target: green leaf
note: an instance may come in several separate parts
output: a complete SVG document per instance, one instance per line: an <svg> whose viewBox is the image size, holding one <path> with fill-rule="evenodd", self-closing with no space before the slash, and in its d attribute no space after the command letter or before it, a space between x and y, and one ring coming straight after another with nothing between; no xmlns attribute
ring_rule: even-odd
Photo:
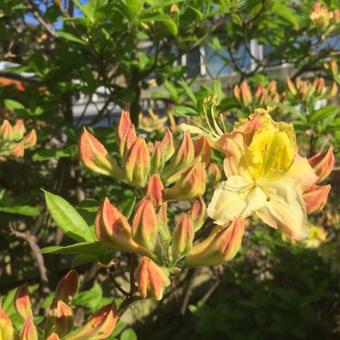
<svg viewBox="0 0 340 340"><path fill-rule="evenodd" d="M134 195L133 197L127 198L125 201L118 205L119 210L123 213L123 215L127 217L129 219L131 215L136 202L136 198Z"/></svg>
<svg viewBox="0 0 340 340"><path fill-rule="evenodd" d="M276 103L272 105L282 110L290 113L300 118L301 120L306 121L306 117L297 109L292 106L288 105L289 104Z"/></svg>
<svg viewBox="0 0 340 340"><path fill-rule="evenodd" d="M196 110L192 108L187 106L182 106L178 105L174 107L172 111L174 115L180 116L184 116L184 117L192 115L196 115L197 113L197 111Z"/></svg>
<svg viewBox="0 0 340 340"><path fill-rule="evenodd" d="M45 161L53 159L57 159L71 157L73 154L72 150L68 149L43 149L35 152L32 158L35 161Z"/></svg>
<svg viewBox="0 0 340 340"><path fill-rule="evenodd" d="M0 212L3 212L13 214L17 214L27 216L38 216L40 213L39 209L35 207L27 205L13 205L9 206L0 206Z"/></svg>
<svg viewBox="0 0 340 340"><path fill-rule="evenodd" d="M142 8L143 2L145 1L139 0L126 0L126 2L128 9L132 16L135 16L139 14Z"/></svg>
<svg viewBox="0 0 340 340"><path fill-rule="evenodd" d="M5 99L4 102L5 107L13 111L20 110L25 110L25 109L24 105L19 102L15 100L9 99Z"/></svg>
<svg viewBox="0 0 340 340"><path fill-rule="evenodd" d="M312 123L321 121L328 118L332 117L332 118L340 112L340 107L336 106L327 106L315 111L310 115L309 120Z"/></svg>
<svg viewBox="0 0 340 340"><path fill-rule="evenodd" d="M78 37L68 32L63 31L60 31L56 32L57 37L65 39L69 41L75 42L84 45L86 45L86 43Z"/></svg>
<svg viewBox="0 0 340 340"><path fill-rule="evenodd" d="M96 240L94 233L90 228L86 222L71 204L61 197L48 192L44 190L46 203L49 211L53 219L57 226L61 228L67 236L79 242L86 241L90 242Z"/></svg>
<svg viewBox="0 0 340 340"><path fill-rule="evenodd" d="M194 105L195 106L197 106L197 99L194 93L188 84L183 80L182 80L179 82L182 87L185 91L188 96Z"/></svg>
<svg viewBox="0 0 340 340"><path fill-rule="evenodd" d="M127 328L129 329L125 329L122 333L120 337L120 340L138 340L137 335L132 328Z"/></svg>
<svg viewBox="0 0 340 340"><path fill-rule="evenodd" d="M41 252L45 254L49 253L58 254L81 254L79 253L89 254L100 255L100 246L101 246L100 242L81 242L79 243L78 243L66 246L52 246L46 247L41 249Z"/></svg>

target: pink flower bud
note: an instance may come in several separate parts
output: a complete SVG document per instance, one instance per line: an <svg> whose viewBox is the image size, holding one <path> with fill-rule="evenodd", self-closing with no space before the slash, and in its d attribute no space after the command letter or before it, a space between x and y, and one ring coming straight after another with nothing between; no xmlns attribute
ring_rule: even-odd
<svg viewBox="0 0 340 340"><path fill-rule="evenodd" d="M141 259L138 267L136 271L136 275L140 294L142 298L147 298L148 292L152 294L157 300L161 300L163 296L163 291L170 283L166 269L159 267L157 264L147 257L143 256Z"/></svg>
<svg viewBox="0 0 340 340"><path fill-rule="evenodd" d="M172 237L172 242L173 246L172 248L174 257L178 257L186 254L191 250L194 236L194 230L193 225L191 219L189 215L183 212L180 217L177 225L174 230Z"/></svg>
<svg viewBox="0 0 340 340"><path fill-rule="evenodd" d="M23 140L26 149L27 148L32 148L36 145L37 141L37 135L35 129L33 129L25 136Z"/></svg>
<svg viewBox="0 0 340 340"><path fill-rule="evenodd" d="M123 159L127 153L132 145L135 141L137 137L134 125L132 124L129 113L130 112L124 111L121 113L121 117L118 124L117 135L118 144L119 148L120 155Z"/></svg>
<svg viewBox="0 0 340 340"><path fill-rule="evenodd" d="M314 170L318 178L317 182L319 183L329 176L334 166L335 160L333 150L333 146L329 146L331 147L325 152L316 154L310 158L308 160L310 164Z"/></svg>
<svg viewBox="0 0 340 340"><path fill-rule="evenodd" d="M20 143L15 144L11 151L11 154L13 157L20 158L24 156L24 143L22 142L18 142Z"/></svg>
<svg viewBox="0 0 340 340"><path fill-rule="evenodd" d="M60 340L60 337L57 335L59 334L57 334L53 332L54 333L52 333L48 336L47 340Z"/></svg>
<svg viewBox="0 0 340 340"><path fill-rule="evenodd" d="M1 138L5 141L11 140L13 136L13 128L7 119L5 119L2 124L0 128L0 134Z"/></svg>
<svg viewBox="0 0 340 340"><path fill-rule="evenodd" d="M189 133L185 131L182 142L176 150L174 155L171 159L169 164L166 168L162 173L162 178L168 178L172 175L187 168L193 162L194 158L194 145Z"/></svg>
<svg viewBox="0 0 340 340"><path fill-rule="evenodd" d="M152 200L154 205L159 206L162 204L163 198L164 187L160 177L159 174L153 174L150 178L148 183L147 190L147 194Z"/></svg>
<svg viewBox="0 0 340 340"><path fill-rule="evenodd" d="M38 340L38 333L35 325L32 318L30 317L26 319L20 332L20 340Z"/></svg>
<svg viewBox="0 0 340 340"><path fill-rule="evenodd" d="M200 139L196 141L194 145L195 153L195 157L200 157L202 161L206 163L207 165L210 161L211 157L211 149L209 144L206 138L205 137L201 137Z"/></svg>
<svg viewBox="0 0 340 340"><path fill-rule="evenodd" d="M198 162L182 174L180 178L174 186L165 190L164 195L166 200L189 200L204 194L206 186L206 173L204 165L202 162Z"/></svg>
<svg viewBox="0 0 340 340"><path fill-rule="evenodd" d="M60 336L64 336L72 330L73 326L73 312L70 306L69 306L64 302L62 300L58 300L54 308L49 309L49 318L48 323L51 324L56 331Z"/></svg>
<svg viewBox="0 0 340 340"><path fill-rule="evenodd" d="M212 232L208 238L200 243L196 244L192 249L188 257L188 265L191 266L217 265L230 260L235 257L240 248L245 228L245 219L237 218L227 227L217 226Z"/></svg>
<svg viewBox="0 0 340 340"><path fill-rule="evenodd" d="M134 217L132 225L132 232L134 241L152 251L154 250L156 243L157 236L158 232L158 227L156 215L154 207L152 201L150 197L145 197L137 204Z"/></svg>
<svg viewBox="0 0 340 340"><path fill-rule="evenodd" d="M194 202L191 209L190 214L190 215L194 228L195 231L199 230L203 225L205 221L207 218L207 209L206 205L204 201L201 197L198 197Z"/></svg>
<svg viewBox="0 0 340 340"><path fill-rule="evenodd" d="M170 159L173 155L175 151L173 136L169 129L167 128L164 133L163 138L160 143L160 146L161 152L164 158L164 162L165 162Z"/></svg>
<svg viewBox="0 0 340 340"><path fill-rule="evenodd" d="M32 318L33 316L32 312L30 299L28 293L27 285L24 285L17 289L14 302L14 305L17 312L21 317L24 321L28 318Z"/></svg>
<svg viewBox="0 0 340 340"><path fill-rule="evenodd" d="M312 213L320 212L324 207L327 202L329 193L331 189L330 185L317 186L319 185L312 185L308 190L303 193L303 198L305 203L306 209L309 214Z"/></svg>
<svg viewBox="0 0 340 340"><path fill-rule="evenodd" d="M152 254L146 249L140 246L133 241L131 227L126 218L117 208L112 205L108 198L105 199L97 214L95 222L95 230L97 238L102 242L110 246L114 246L120 248L130 251L140 253L144 255L152 256Z"/></svg>
<svg viewBox="0 0 340 340"><path fill-rule="evenodd" d="M118 166L116 162L108 153L105 147L90 133L84 128L79 141L79 152L80 158L86 167L97 173L109 176L115 177L122 178L122 170Z"/></svg>
<svg viewBox="0 0 340 340"><path fill-rule="evenodd" d="M137 137L134 143L131 147L127 155L125 162L125 172L127 181L136 186L143 187L145 186L150 170L150 160L149 151L145 141L143 137Z"/></svg>
<svg viewBox="0 0 340 340"><path fill-rule="evenodd" d="M118 314L115 304L111 304L104 307L98 311L92 316L90 318L86 324L75 332L68 336L66 340L74 340L97 339L106 339L110 336L114 329L118 318Z"/></svg>
<svg viewBox="0 0 340 340"><path fill-rule="evenodd" d="M1 304L0 307L0 339L5 340L13 340L15 339L13 326L11 321L9 317L6 313L1 307Z"/></svg>
<svg viewBox="0 0 340 340"><path fill-rule="evenodd" d="M65 302L65 303L69 303L78 290L78 276L76 271L74 270L70 270L58 283L55 292L55 296L54 301L61 300Z"/></svg>

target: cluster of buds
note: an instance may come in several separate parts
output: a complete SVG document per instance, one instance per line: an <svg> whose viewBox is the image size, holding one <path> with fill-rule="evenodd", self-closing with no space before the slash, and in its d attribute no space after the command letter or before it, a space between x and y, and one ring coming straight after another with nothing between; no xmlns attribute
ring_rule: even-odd
<svg viewBox="0 0 340 340"><path fill-rule="evenodd" d="M25 285L17 289L14 301L14 305L17 313L23 321L19 334L16 333L11 320L2 307L0 305L0 339L9 340L19 339L22 340L36 340L40 339L53 340L65 339L68 340L95 339L105 339L110 336L115 327L118 317L117 309L114 304L110 304L104 307L92 315L84 325L78 328L74 328L73 313L70 303L78 288L78 281L77 274L74 270L70 270L58 283L53 301L48 311L47 316L42 329L38 328L34 322L30 298L28 294L27 286Z"/></svg>
<svg viewBox="0 0 340 340"><path fill-rule="evenodd" d="M117 133L117 141L119 153L119 161L109 154L103 144L99 141L89 132L85 128L80 138L79 149L80 157L84 165L95 172L112 177L126 182L133 186L141 188L145 188L153 174L159 174L165 186L173 185L164 191L168 199L189 200L197 196L201 196L205 191L206 181L206 158L201 156L200 150L202 141L193 142L189 133L184 133L182 140L176 148L174 144L173 136L169 129L165 130L162 140L151 143L147 143L143 137L137 135L136 130L130 119L129 113L124 111L121 116L118 126Z"/></svg>
<svg viewBox="0 0 340 340"><path fill-rule="evenodd" d="M338 64L336 60L333 60L328 63L325 63L324 66L326 70L330 72L330 73L338 84L340 83L340 74Z"/></svg>
<svg viewBox="0 0 340 340"><path fill-rule="evenodd" d="M7 157L11 156L16 158L23 157L25 149L34 147L37 141L37 137L36 133L34 129L29 132L30 133L25 134L26 130L24 123L21 119L17 120L13 126L11 125L9 121L5 119L0 127L0 157Z"/></svg>
<svg viewBox="0 0 340 340"><path fill-rule="evenodd" d="M165 126L168 119L168 116L160 117L151 109L148 110L148 115L146 116L142 113L139 114L138 121L138 127L144 131L151 133L154 132L164 132L164 126Z"/></svg>
<svg viewBox="0 0 340 340"><path fill-rule="evenodd" d="M289 94L296 98L300 100L319 99L332 98L337 94L338 90L337 84L334 81L331 86L326 86L324 78L316 78L312 81L306 81L299 78L296 79L294 83L289 77L287 80L287 86Z"/></svg>
<svg viewBox="0 0 340 340"><path fill-rule="evenodd" d="M325 35L329 33L334 30L336 26L340 23L340 9L338 9L331 11L324 5L318 2L314 4L313 9L310 15L310 18L313 23L318 30L322 31Z"/></svg>
<svg viewBox="0 0 340 340"><path fill-rule="evenodd" d="M259 84L254 94L252 92L249 86L247 81L243 81L240 85L236 85L233 90L234 95L239 102L244 106L247 107L251 105L255 107L262 106L269 106L275 103L279 103L281 99L277 89L277 84L274 80L269 83L270 84L266 87L261 84Z"/></svg>

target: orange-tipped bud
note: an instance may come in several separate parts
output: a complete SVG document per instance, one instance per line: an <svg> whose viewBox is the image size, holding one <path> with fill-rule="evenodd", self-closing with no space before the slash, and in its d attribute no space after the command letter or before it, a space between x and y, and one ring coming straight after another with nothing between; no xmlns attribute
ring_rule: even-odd
<svg viewBox="0 0 340 340"><path fill-rule="evenodd" d="M60 337L54 332L52 333L48 336L47 340L60 340Z"/></svg>
<svg viewBox="0 0 340 340"><path fill-rule="evenodd" d="M0 135L1 139L5 140L6 141L11 140L13 136L13 128L7 119L5 119L2 124L0 128Z"/></svg>
<svg viewBox="0 0 340 340"><path fill-rule="evenodd" d="M159 206L162 204L163 198L164 186L162 182L159 174L153 174L150 178L148 184L147 190L147 194L152 200L154 205Z"/></svg>
<svg viewBox="0 0 340 340"><path fill-rule="evenodd" d="M324 207L327 202L329 193L331 189L330 185L317 186L319 185L312 185L308 190L303 193L303 198L305 203L306 209L308 213L316 213L321 211Z"/></svg>
<svg viewBox="0 0 340 340"><path fill-rule="evenodd" d="M26 319L20 332L20 340L38 340L38 333L35 325L32 318L31 317Z"/></svg>
<svg viewBox="0 0 340 340"><path fill-rule="evenodd" d="M328 95L329 97L333 97L337 95L336 94L338 93L338 87L336 83L334 82L333 82L329 90Z"/></svg>
<svg viewBox="0 0 340 340"><path fill-rule="evenodd" d="M67 337L67 340L73 340L96 339L106 339L110 336L114 329L118 318L118 313L115 304L111 304L104 307L98 311L92 316L90 318L86 324L78 330Z"/></svg>
<svg viewBox="0 0 340 340"><path fill-rule="evenodd" d="M150 160L149 151L145 141L143 137L138 137L134 143L131 147L127 155L125 162L125 172L127 181L136 186L143 187L145 186L150 170Z"/></svg>
<svg viewBox="0 0 340 340"><path fill-rule="evenodd" d="M21 139L24 135L26 129L25 128L24 123L22 119L18 119L15 124L13 128L13 131L17 138Z"/></svg>
<svg viewBox="0 0 340 340"><path fill-rule="evenodd" d="M80 158L86 167L97 173L109 176L122 178L122 173L117 164L113 158L111 158L103 144L84 128L79 141L79 152Z"/></svg>
<svg viewBox="0 0 340 340"><path fill-rule="evenodd" d="M277 92L277 82L274 80L273 80L269 83L268 88L268 92L273 95L275 95Z"/></svg>
<svg viewBox="0 0 340 340"><path fill-rule="evenodd" d="M152 201L150 197L144 197L138 204L136 208L135 213L133 220L132 227L132 232L134 241L152 251L154 250L156 243L157 236L158 232L158 225L155 210Z"/></svg>
<svg viewBox="0 0 340 340"><path fill-rule="evenodd" d="M252 94L249 86L247 82L248 81L243 81L240 86L241 98L241 100L244 106L248 106L252 101Z"/></svg>
<svg viewBox="0 0 340 340"><path fill-rule="evenodd" d="M69 303L76 293L78 289L78 276L76 271L74 270L70 270L58 283L55 292L55 296L54 300L56 301L61 300L65 302L65 303Z"/></svg>
<svg viewBox="0 0 340 340"><path fill-rule="evenodd" d="M151 167L151 171L154 172L161 170L164 166L164 156L162 153L161 149L161 145L159 141L156 141L152 148Z"/></svg>
<svg viewBox="0 0 340 340"><path fill-rule="evenodd" d="M220 182L222 177L222 171L220 167L215 162L211 162L208 167L207 170L207 174L209 183L213 185Z"/></svg>
<svg viewBox="0 0 340 340"><path fill-rule="evenodd" d="M322 182L323 180L329 176L334 166L335 160L334 154L333 151L333 146L330 146L330 147L326 152L320 153L315 154L315 155L308 159L309 162L318 177L318 183Z"/></svg>
<svg viewBox="0 0 340 340"><path fill-rule="evenodd" d="M69 306L64 302L62 300L58 300L56 303L55 307L50 309L49 312L49 322L60 336L63 336L70 332L73 327L73 312L70 306Z"/></svg>
<svg viewBox="0 0 340 340"><path fill-rule="evenodd" d="M3 310L0 305L0 339L3 340L13 340L15 339L13 326L11 321L9 317L4 310Z"/></svg>
<svg viewBox="0 0 340 340"><path fill-rule="evenodd" d="M20 143L15 144L11 151L12 156L18 158L20 158L24 156L24 143L22 142L18 142Z"/></svg>
<svg viewBox="0 0 340 340"><path fill-rule="evenodd" d="M178 257L186 254L191 250L194 236L194 228L191 219L189 215L183 212L180 217L177 225L174 230L172 237L172 242L173 246L172 248L174 257Z"/></svg>
<svg viewBox="0 0 340 340"><path fill-rule="evenodd" d="M206 186L206 173L204 163L198 162L182 174L180 178L174 186L168 189L165 189L164 195L166 199L171 200L175 199L178 200L189 200L204 194Z"/></svg>
<svg viewBox="0 0 340 340"><path fill-rule="evenodd" d="M195 157L200 157L202 161L206 163L207 165L210 161L211 157L211 148L206 138L205 137L201 137L200 139L196 141L194 145L195 153Z"/></svg>
<svg viewBox="0 0 340 340"><path fill-rule="evenodd" d="M190 135L188 132L184 132L183 140L180 145L176 150L174 156L172 157L168 166L163 173L163 177L167 178L172 175L187 168L193 162L194 158L194 145Z"/></svg>
<svg viewBox="0 0 340 340"><path fill-rule="evenodd" d="M159 208L156 215L159 231L160 236L162 241L168 241L172 238L171 237L168 225L167 208L167 202L163 202L161 206Z"/></svg>
<svg viewBox="0 0 340 340"><path fill-rule="evenodd" d="M289 77L288 79L287 77L287 86L290 93L294 96L297 94L297 90L294 84Z"/></svg>
<svg viewBox="0 0 340 340"><path fill-rule="evenodd" d="M169 129L167 128L164 133L163 138L160 143L160 147L162 155L163 155L164 161L165 162L170 159L173 155L175 151L173 136Z"/></svg>
<svg viewBox="0 0 340 340"><path fill-rule="evenodd" d="M14 305L17 312L21 317L24 321L28 318L32 318L33 316L32 312L30 299L28 293L27 285L24 285L17 289L14 302Z"/></svg>
<svg viewBox="0 0 340 340"><path fill-rule="evenodd" d="M203 225L205 221L207 218L207 209L206 205L204 201L201 197L198 197L194 202L191 209L190 214L190 215L194 228L195 231L199 230Z"/></svg>
<svg viewBox="0 0 340 340"><path fill-rule="evenodd" d="M245 228L245 220L238 218L232 222L230 226L226 227L217 226L208 238L200 243L194 246L189 254L188 261L189 266L216 265L228 261L235 257L240 248Z"/></svg>
<svg viewBox="0 0 340 340"><path fill-rule="evenodd" d="M139 265L136 271L136 275L140 294L143 298L147 298L148 292L152 295L158 300L162 300L164 290L170 283L166 269L159 267L157 264L147 257L142 257L140 261Z"/></svg>
<svg viewBox="0 0 340 340"><path fill-rule="evenodd" d="M240 101L241 101L241 91L239 86L237 85L236 85L233 90L233 93L237 100Z"/></svg>
<svg viewBox="0 0 340 340"><path fill-rule="evenodd" d="M129 113L128 111L123 111L121 114L120 120L119 120L117 132L117 136L119 151L121 157L124 158L127 153L132 145L135 141L137 137L134 125L132 124Z"/></svg>
<svg viewBox="0 0 340 340"><path fill-rule="evenodd" d="M27 148L32 148L36 145L37 141L37 135L35 129L33 129L25 136L23 140L26 149Z"/></svg>
<svg viewBox="0 0 340 340"><path fill-rule="evenodd" d="M326 30L330 23L331 17L332 19L332 13L328 10L329 9L320 3L318 2L314 4L313 9L310 15L310 18L316 27L320 30Z"/></svg>

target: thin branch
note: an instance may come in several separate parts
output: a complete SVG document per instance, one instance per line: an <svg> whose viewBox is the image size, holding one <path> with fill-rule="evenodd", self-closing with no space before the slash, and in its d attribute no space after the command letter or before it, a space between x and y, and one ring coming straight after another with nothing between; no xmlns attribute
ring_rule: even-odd
<svg viewBox="0 0 340 340"><path fill-rule="evenodd" d="M186 312L190 297L192 293L193 286L195 278L199 273L200 272L200 268L198 268L193 271L192 272L186 289L181 307L180 312L181 315L184 315Z"/></svg>
<svg viewBox="0 0 340 340"><path fill-rule="evenodd" d="M117 281L114 275L114 273L112 273L112 272L108 267L106 271L106 272L110 277L112 281L115 286L124 296L129 296L130 298L130 293L122 287L121 286Z"/></svg>

